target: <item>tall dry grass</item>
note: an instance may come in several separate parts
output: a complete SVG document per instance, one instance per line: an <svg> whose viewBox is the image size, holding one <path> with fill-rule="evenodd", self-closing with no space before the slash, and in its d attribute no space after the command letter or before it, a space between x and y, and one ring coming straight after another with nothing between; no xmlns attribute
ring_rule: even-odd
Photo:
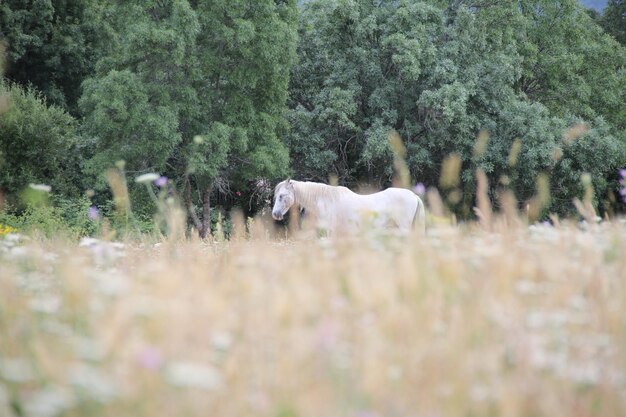
<svg viewBox="0 0 626 417"><path fill-rule="evenodd" d="M238 237L229 242L165 241L159 244L122 244L86 240L79 246L51 241L4 242L0 265L0 416L279 416L618 416L626 414L626 230L623 223L603 223L582 229L576 226L548 227L494 221L490 226L432 227L427 236L292 240L269 239L259 224L251 238Z"/></svg>

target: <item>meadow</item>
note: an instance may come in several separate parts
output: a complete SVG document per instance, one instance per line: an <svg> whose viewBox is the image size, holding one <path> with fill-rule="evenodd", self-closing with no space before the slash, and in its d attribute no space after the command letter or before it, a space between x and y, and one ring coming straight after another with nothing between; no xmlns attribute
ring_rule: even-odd
<svg viewBox="0 0 626 417"><path fill-rule="evenodd" d="M483 0L461 1L284 0L34 1L0 0L0 417L493 417L626 416L626 220L626 97L625 1L611 0L602 13L586 10L578 0ZM289 177L370 192L396 185L426 197L429 231L404 236L369 229L349 238L309 229L314 209L287 227L262 216L246 221L237 209L253 216L271 202L276 183ZM372 212L364 214L369 225L384 222Z"/></svg>
<svg viewBox="0 0 626 417"><path fill-rule="evenodd" d="M621 416L626 411L626 226L624 221L530 225L495 218L490 224L432 225L427 234L399 237L380 235L333 239L272 237L261 221L252 224L250 236L234 234L231 240L170 239L118 242L85 237L81 242L7 234L0 242L0 415L9 417L148 416L352 416L356 417L425 416Z"/></svg>

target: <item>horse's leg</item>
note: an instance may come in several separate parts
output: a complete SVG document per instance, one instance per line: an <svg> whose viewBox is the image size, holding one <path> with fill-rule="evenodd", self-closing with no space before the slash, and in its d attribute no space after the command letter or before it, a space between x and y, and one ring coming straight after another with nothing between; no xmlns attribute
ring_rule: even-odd
<svg viewBox="0 0 626 417"><path fill-rule="evenodd" d="M409 217L408 218L405 214L404 216L397 216L395 220L395 222L399 230L400 234L404 236L409 235L412 229L413 221L413 216Z"/></svg>

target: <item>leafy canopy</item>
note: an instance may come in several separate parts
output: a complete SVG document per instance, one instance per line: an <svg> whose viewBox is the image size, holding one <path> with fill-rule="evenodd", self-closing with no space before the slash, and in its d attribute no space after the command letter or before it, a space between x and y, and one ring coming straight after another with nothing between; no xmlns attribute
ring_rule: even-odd
<svg viewBox="0 0 626 417"><path fill-rule="evenodd" d="M292 71L289 104L292 130L288 138L299 176L322 181L335 174L343 183L369 182L381 186L390 183L393 157L387 138L390 129L397 130L406 143L409 168L414 180L438 187L441 163L450 153L460 155L463 198L453 202L466 215L472 205L475 169L480 168L490 176L493 196L501 185L511 186L524 201L535 193L535 179L539 173L552 174L553 209L562 212L571 207L571 199L581 192L580 179L583 172L592 172L595 186L600 195L607 191L607 180L625 160L623 127L626 120L623 105L626 95L626 52L591 20L575 0L475 1L436 2L414 1L315 0L306 3L300 21L299 61ZM590 130L577 141L562 141L563 135L572 125L585 123ZM490 139L484 152L476 154L474 145L481 129L489 132ZM517 139L522 146L514 164L510 163L509 153Z"/></svg>

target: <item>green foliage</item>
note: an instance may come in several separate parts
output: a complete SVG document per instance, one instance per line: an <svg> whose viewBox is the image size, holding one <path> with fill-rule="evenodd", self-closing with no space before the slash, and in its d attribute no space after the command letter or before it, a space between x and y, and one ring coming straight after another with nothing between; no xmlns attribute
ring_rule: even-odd
<svg viewBox="0 0 626 417"><path fill-rule="evenodd" d="M41 234L49 238L55 237L74 238L91 235L97 232L98 224L88 218L88 210L91 202L84 197L69 199L58 197L54 197L51 205L28 205L22 210L12 210L9 206L0 211L0 224L8 225L16 229L19 233L36 234Z"/></svg>
<svg viewBox="0 0 626 417"><path fill-rule="evenodd" d="M103 25L112 38L107 51L96 65L95 76L85 81L80 107L85 116L84 133L92 138L89 147L91 153L86 168L90 174L97 175L119 160L125 160L128 172L161 172L173 178L184 178L194 201L209 202L203 196L213 193L213 186L218 180L222 186L215 189L223 192L236 183L240 189L251 177L284 175L288 165L288 154L281 138L287 127L283 119L290 65L295 56L296 25L295 2L250 1L224 1L190 2L186 0L158 2L108 2L101 13ZM96 186L103 189L105 183L101 177Z"/></svg>
<svg viewBox="0 0 626 417"><path fill-rule="evenodd" d="M590 120L601 115L617 128L622 129L626 126L626 112L623 105L626 100L626 50L601 30L575 0L555 2L550 0L532 0L523 9L522 21L525 37L518 40L523 61L523 73L517 84L520 90L532 100L536 100L549 107L552 113L559 116L575 115Z"/></svg>
<svg viewBox="0 0 626 417"><path fill-rule="evenodd" d="M312 0L304 2L271 0L167 0L163 1L5 0L0 5L0 43L6 44L8 80L0 85L0 186L14 207L30 182L52 185L49 206L23 203L15 212L25 226L40 221L51 234L62 223L77 234L93 233L98 224L86 220L88 200L76 198L88 187L96 190L94 201L112 216L112 229L156 230L152 220L156 206L142 185L119 180L131 200L133 212L116 218L104 171L123 160L128 178L152 171L173 178L171 193L180 195L201 236L216 226L216 212L210 202L232 202L233 189L249 194L248 186L254 178L277 178L291 172L303 179L326 181L333 175L348 186L363 182L382 187L391 183L394 157L387 136L397 130L406 145L408 166L414 180L437 187L443 159L453 153L459 155L462 198L452 205L458 213L468 215L473 204L477 167L488 174L493 198L501 187L511 187L522 202L535 195L538 174L550 176L551 210L564 213L572 209L571 200L584 194L580 176L590 173L598 207L608 210L607 193L617 190L615 169L626 166L626 64L623 0L611 0L603 16L591 16L574 0L486 0L428 1ZM482 130L490 134L483 151L475 152L475 141ZM3 114L4 92L12 105ZM517 159L511 163L511 149L519 145ZM581 131L572 136L567 131L574 125ZM79 122L64 111L81 115Z"/></svg>
<svg viewBox="0 0 626 417"><path fill-rule="evenodd" d="M164 171L165 163L181 139L180 126L188 122L181 117L182 111L199 111L198 95L187 80L195 46L194 37L197 32L197 19L186 1L173 1L170 5L146 7L139 2L129 3L108 2L102 12L103 24L112 35L108 51L97 63L95 76L86 80L83 85L83 94L78 105L85 116L83 129L90 138L89 157L86 166L87 172L100 178L96 185L99 190L106 185L103 176L104 171L120 160L126 161L126 167L130 172Z"/></svg>
<svg viewBox="0 0 626 417"><path fill-rule="evenodd" d="M24 89L17 85L0 81L0 94L5 94L10 104L6 112L0 114L0 186L12 201L16 200L17 194L31 183L43 183L52 187L52 192L61 195L76 195L80 181L80 161L76 153L78 138L76 132L76 121L68 114L57 106L48 106L40 94L31 89Z"/></svg>
<svg viewBox="0 0 626 417"><path fill-rule="evenodd" d="M583 196L584 188L580 178L587 172L591 177L596 200L594 203L602 210L608 210L611 204L607 199L607 193L611 190L617 194L619 186L615 169L626 165L626 146L615 138L608 123L600 117L590 123L591 129L585 134L576 140L564 141L562 146L563 156L553 171L552 182L552 194L558 197ZM566 199L557 202L559 208L563 211L571 205L571 200Z"/></svg>
<svg viewBox="0 0 626 417"><path fill-rule="evenodd" d="M626 45L626 0L609 0L607 6L603 12L603 16L599 19L601 24L605 31L614 37L619 42L623 45Z"/></svg>
<svg viewBox="0 0 626 417"><path fill-rule="evenodd" d="M0 4L0 37L7 45L8 71L6 75L9 79L24 86L31 85L38 89L49 102L74 112L76 103L80 93L80 85L84 77L90 73L95 61L97 40L99 35L91 6L96 2L90 0L4 0Z"/></svg>
<svg viewBox="0 0 626 417"><path fill-rule="evenodd" d="M53 203L59 213L64 225L75 235L82 236L88 236L93 235L99 230L99 223L94 219L90 219L88 214L91 203L90 199L84 196L77 198L73 198L53 197Z"/></svg>
<svg viewBox="0 0 626 417"><path fill-rule="evenodd" d="M69 231L70 230L64 221L61 210L57 208L49 206L30 206L18 217L21 224L20 229L28 233L40 233L48 238L56 237Z"/></svg>
<svg viewBox="0 0 626 417"><path fill-rule="evenodd" d="M86 172L99 178L98 188L103 188L105 184L103 176L105 169L113 166L116 161L122 160L126 161L126 166L136 172L162 170L170 153L180 140L180 136L176 111L165 104L161 105L150 98L153 94L148 85L144 84L139 76L127 70L120 71L112 70L100 79L88 79L84 84L84 94L80 101L80 106L85 115L83 126L87 134L98 135L90 139L88 151L91 156L86 163Z"/></svg>
<svg viewBox="0 0 626 417"><path fill-rule="evenodd" d="M290 66L295 57L296 31L296 8L295 1L280 2L269 0L253 2L240 0L236 1L215 0L199 3L196 8L201 28L198 38L198 61L203 80L200 90L206 98L205 119L204 125L210 126L207 136L224 135L227 128L231 130L226 159L223 152L217 152L215 161L207 166L207 172L195 170L195 175L204 175L214 178L215 167L219 169L218 175L243 186L246 180L261 176L275 177L285 173L288 163L288 154L280 136L286 129L282 117L284 112ZM203 134L207 130L201 130L193 134ZM195 148L194 144L188 142L187 147Z"/></svg>
<svg viewBox="0 0 626 417"><path fill-rule="evenodd" d="M372 3L364 0L314 0L305 4L300 22L299 62L292 70L289 119L293 124L288 140L298 176L323 181L336 174L347 185L363 181L379 186L391 183L393 156L386 137L392 128L400 133L407 148L407 161L414 180L438 186L441 162L452 152L460 155L464 207L456 208L468 215L475 188L474 171L480 167L489 175L493 196L503 180L523 201L534 195L537 174L553 174L552 191L555 196L550 209L564 213L572 208L571 200L580 194L580 173L591 172L598 195L603 195L616 168L626 163L624 130L626 93L626 51L603 32L574 0L556 2L540 0L523 1L433 2L409 1ZM585 122L592 129L578 141L565 145L561 137L573 124ZM487 130L491 136L484 154L474 155L474 144L480 131ZM516 166L509 165L509 152L516 138L522 142Z"/></svg>

